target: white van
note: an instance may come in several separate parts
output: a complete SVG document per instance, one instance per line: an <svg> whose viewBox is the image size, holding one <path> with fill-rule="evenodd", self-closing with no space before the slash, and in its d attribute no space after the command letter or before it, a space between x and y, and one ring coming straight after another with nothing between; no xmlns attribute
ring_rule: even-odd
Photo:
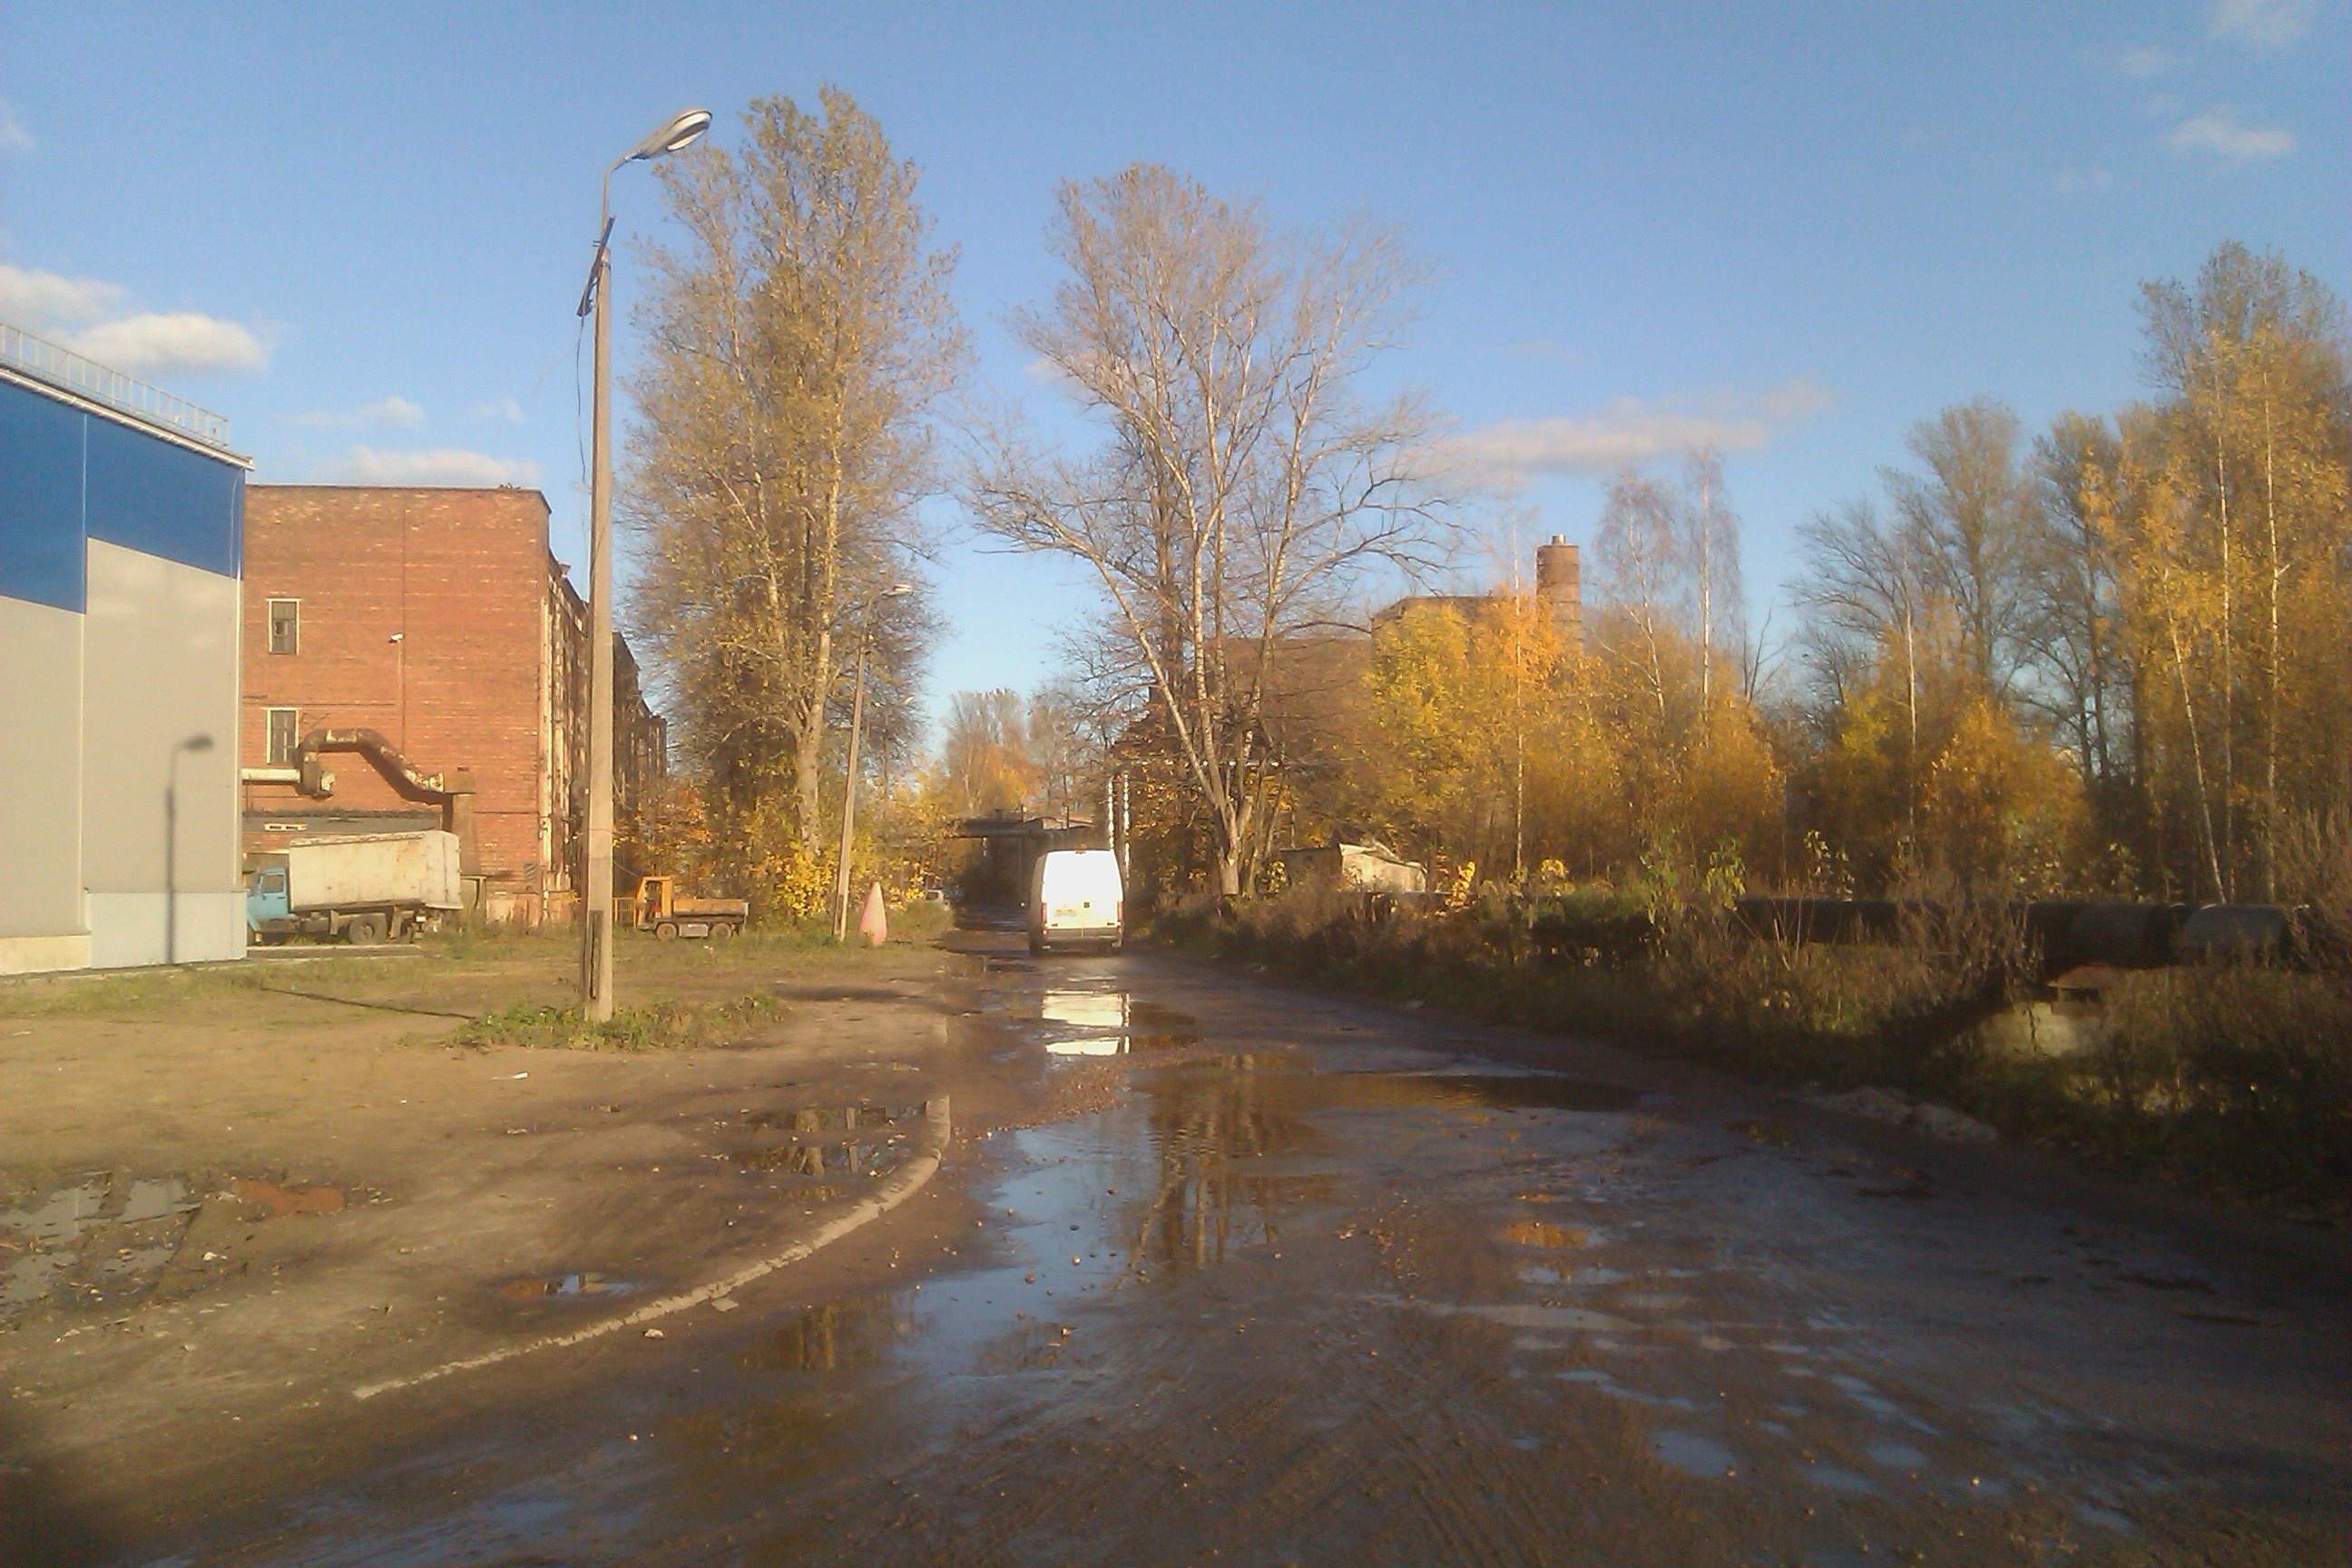
<svg viewBox="0 0 2352 1568"><path fill-rule="evenodd" d="M1117 856L1109 850L1052 850L1036 860L1030 893L1029 943L1032 953L1042 953L1051 947L1098 945L1116 952L1121 946L1123 932L1123 890Z"/></svg>

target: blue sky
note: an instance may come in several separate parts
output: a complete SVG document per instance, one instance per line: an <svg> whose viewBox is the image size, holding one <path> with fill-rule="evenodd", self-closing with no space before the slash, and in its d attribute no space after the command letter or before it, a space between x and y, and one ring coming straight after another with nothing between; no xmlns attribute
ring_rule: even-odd
<svg viewBox="0 0 2352 1568"><path fill-rule="evenodd" d="M943 6L845 5L103 7L16 2L0 23L0 314L225 413L261 478L537 483L554 507L557 553L579 562L583 490L572 321L603 166L676 108L710 107L726 139L751 98L845 88L918 164L984 382L1013 394L1028 387L1002 317L1051 280L1042 239L1056 181L1155 159L1306 226L1361 207L1396 223L1440 270L1397 373L1426 387L1469 447L1519 476L1534 533L1588 540L1607 467L1709 438L1723 446L1759 608L1780 597L1793 527L1899 460L1910 422L1981 392L2007 398L2032 428L2067 406L2105 411L2137 394L2136 292L2143 279L2188 275L2225 237L2274 249L2352 296L2352 17L2344 0L2109 5ZM1052 563L980 551L940 504L940 604L952 628L932 668L932 691L1038 682L1084 588ZM615 183L623 234L658 225L654 184L634 169Z"/></svg>

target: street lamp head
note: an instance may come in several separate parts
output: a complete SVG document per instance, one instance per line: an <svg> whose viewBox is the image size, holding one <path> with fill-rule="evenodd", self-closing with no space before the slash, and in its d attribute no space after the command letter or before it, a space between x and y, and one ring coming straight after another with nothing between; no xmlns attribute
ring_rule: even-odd
<svg viewBox="0 0 2352 1568"><path fill-rule="evenodd" d="M648 135L629 153L623 162L648 159L680 151L703 136L711 123L712 117L709 110L696 109L683 111Z"/></svg>
<svg viewBox="0 0 2352 1568"><path fill-rule="evenodd" d="M212 750L215 744L214 737L209 733L200 733L186 738L174 749L194 752L206 752Z"/></svg>
<svg viewBox="0 0 2352 1568"><path fill-rule="evenodd" d="M907 595L914 592L914 585L910 583L902 581L893 584L885 589L878 597L894 598Z"/></svg>

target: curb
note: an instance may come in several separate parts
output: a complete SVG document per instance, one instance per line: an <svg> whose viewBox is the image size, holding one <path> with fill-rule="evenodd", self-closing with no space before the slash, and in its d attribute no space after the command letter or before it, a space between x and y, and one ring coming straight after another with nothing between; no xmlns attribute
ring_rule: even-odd
<svg viewBox="0 0 2352 1568"><path fill-rule="evenodd" d="M625 1314L572 1331L450 1362L418 1373L355 1386L352 1396L362 1401L546 1350L569 1347L628 1328L640 1326L723 1297L774 1271L803 1260L828 1245L886 1215L921 1189L937 1172L951 1133L949 1096L941 1095L924 1101L926 1142L914 1159L871 1196L862 1199L805 1237L766 1258L752 1262L715 1281L647 1303Z"/></svg>

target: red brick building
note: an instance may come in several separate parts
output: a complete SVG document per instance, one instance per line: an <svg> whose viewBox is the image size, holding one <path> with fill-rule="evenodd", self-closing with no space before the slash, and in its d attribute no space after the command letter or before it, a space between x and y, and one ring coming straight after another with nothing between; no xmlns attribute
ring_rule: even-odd
<svg viewBox="0 0 2352 1568"><path fill-rule="evenodd" d="M248 768L280 764L303 734L319 728L372 728L426 773L470 773L475 787L473 819L485 915L528 923L572 916L585 801L578 763L585 755L588 652L584 605L548 548L548 503L530 489L250 485L246 494L240 758ZM330 755L333 795L311 800L281 784L245 784L246 848L271 847L298 834L371 832L438 824L437 810L404 800L359 756ZM644 702L633 658L616 637L615 815L627 816L666 767L666 724Z"/></svg>

